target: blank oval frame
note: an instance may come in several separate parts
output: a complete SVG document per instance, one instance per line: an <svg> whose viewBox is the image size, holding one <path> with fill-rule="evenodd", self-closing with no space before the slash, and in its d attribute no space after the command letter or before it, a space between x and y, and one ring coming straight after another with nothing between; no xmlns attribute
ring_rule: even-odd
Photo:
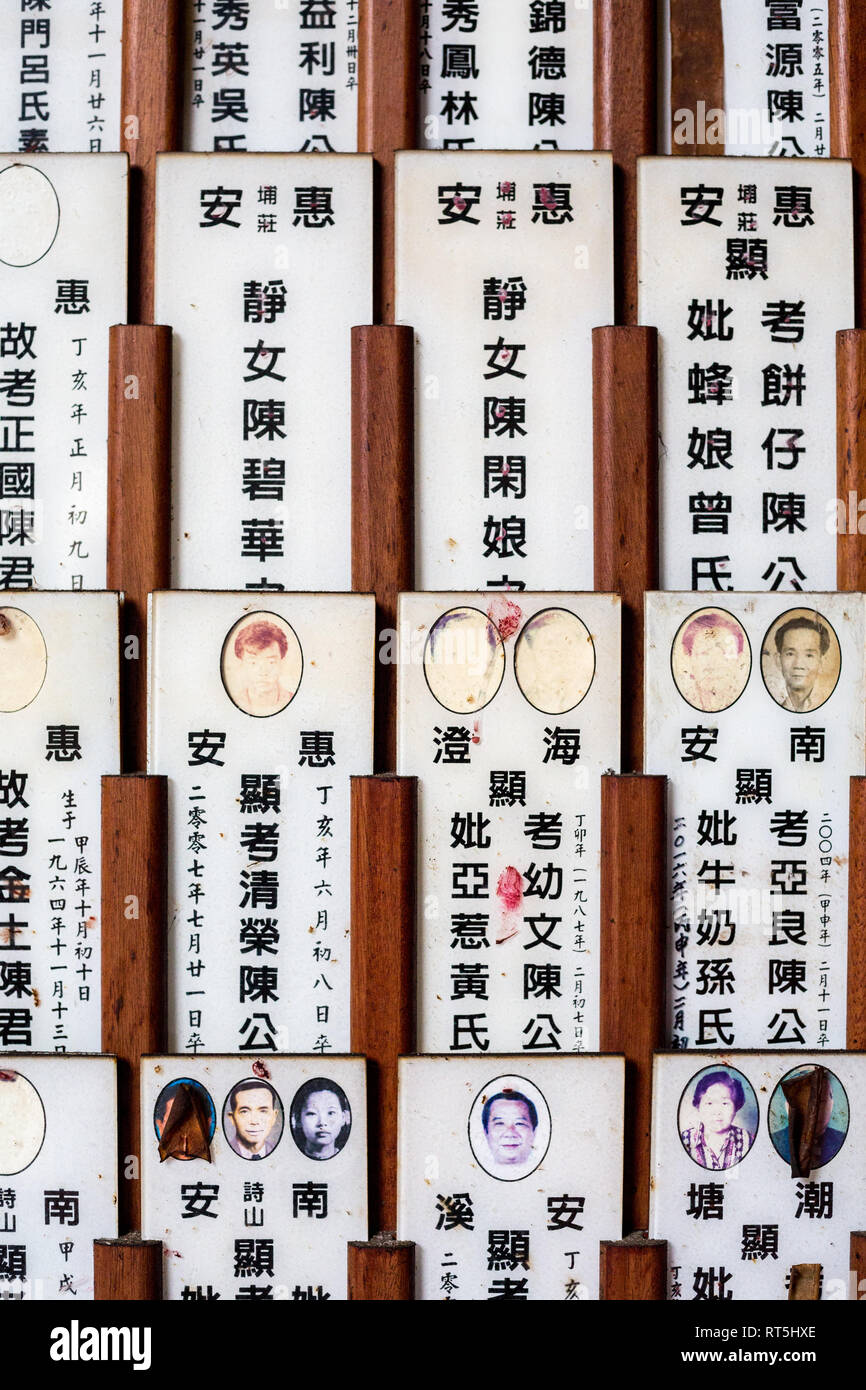
<svg viewBox="0 0 866 1390"><path fill-rule="evenodd" d="M588 629L581 619L568 608L551 607L540 610L526 621L517 638L513 657L515 679L521 694L534 709L549 715L562 715L577 707L586 697L595 677L596 665L595 645Z"/></svg>
<svg viewBox="0 0 866 1390"><path fill-rule="evenodd" d="M37 1089L27 1077L16 1071L4 1069L0 1057L0 1177L10 1177L21 1173L33 1163L41 1151L45 1137L47 1124L44 1105Z"/></svg>
<svg viewBox="0 0 866 1390"><path fill-rule="evenodd" d="M0 607L0 713L15 713L33 703L41 691L47 675L48 657L45 640L39 626L31 616L23 610L13 606Z"/></svg>
<svg viewBox="0 0 866 1390"><path fill-rule="evenodd" d="M0 262L15 269L23 269L43 259L54 245L60 226L60 204L54 185L43 171L30 164L17 162L0 169Z"/></svg>

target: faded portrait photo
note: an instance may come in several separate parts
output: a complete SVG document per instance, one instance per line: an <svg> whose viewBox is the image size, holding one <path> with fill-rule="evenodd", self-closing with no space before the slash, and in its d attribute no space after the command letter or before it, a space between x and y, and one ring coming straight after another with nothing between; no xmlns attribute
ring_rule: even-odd
<svg viewBox="0 0 866 1390"><path fill-rule="evenodd" d="M46 1119L44 1107L38 1092L31 1082L19 1072L6 1067L0 1057L0 1176L12 1176L28 1168L39 1154L45 1137Z"/></svg>
<svg viewBox="0 0 866 1390"><path fill-rule="evenodd" d="M499 630L485 613L470 607L457 607L440 616L431 628L426 641L423 661L425 677L430 691L439 704L451 712L465 714L477 712L489 704L500 688L505 670L505 649Z"/></svg>
<svg viewBox="0 0 866 1390"><path fill-rule="evenodd" d="M761 665L765 686L776 703L790 712L804 713L819 709L829 698L838 683L841 666L841 652L837 636L829 621L820 613L807 609L791 609L782 614L769 628L762 644Z"/></svg>
<svg viewBox="0 0 866 1390"><path fill-rule="evenodd" d="M231 1148L239 1157L252 1161L265 1159L276 1149L282 1137L284 1125L284 1114L282 1102L275 1088L266 1081L255 1077L248 1077L235 1084L226 1098L223 1108L222 1120L224 1134Z"/></svg>
<svg viewBox="0 0 866 1390"><path fill-rule="evenodd" d="M342 1088L330 1078L318 1077L307 1081L296 1092L290 1107L290 1128L296 1146L306 1157L321 1161L332 1159L345 1147L351 1130L352 1120L348 1098Z"/></svg>
<svg viewBox="0 0 866 1390"><path fill-rule="evenodd" d="M850 1120L849 1100L844 1087L838 1077L828 1069L818 1064L807 1064L788 1071L774 1088L770 1101L768 1119L771 1140L776 1151L785 1164L791 1166L794 1175L807 1177L809 1173L830 1163L840 1151L847 1137Z"/></svg>
<svg viewBox="0 0 866 1390"><path fill-rule="evenodd" d="M11 713L26 707L36 698L44 683L47 671L47 650L40 628L29 615L16 607L1 607L0 612L0 713Z"/></svg>
<svg viewBox="0 0 866 1390"><path fill-rule="evenodd" d="M527 621L517 638L514 655L515 675L519 689L530 704L540 712L553 715L563 714L575 708L585 697L592 683L595 670L595 649L589 630L573 612L559 608L550 608L539 612Z"/></svg>
<svg viewBox="0 0 866 1390"><path fill-rule="evenodd" d="M681 625L672 643L671 664L673 679L680 694L692 708L706 712L720 712L735 703L745 689L751 670L751 648L745 630L737 619L727 611L713 607L694 611Z"/></svg>
<svg viewBox="0 0 866 1390"><path fill-rule="evenodd" d="M206 1088L193 1078L182 1077L173 1080L161 1090L154 1106L153 1121L159 1148L160 1162L170 1158L187 1161L197 1158L211 1161L210 1146L216 1129L216 1112L213 1100Z"/></svg>
<svg viewBox="0 0 866 1390"><path fill-rule="evenodd" d="M681 1097L678 1113L678 1129L682 1146L690 1158L702 1168L710 1170L726 1170L737 1166L749 1152L754 1142L758 1124L758 1104L753 1086L742 1073L731 1067L707 1066L692 1077Z"/></svg>
<svg viewBox="0 0 866 1390"><path fill-rule="evenodd" d="M470 1147L475 1160L486 1173L500 1181L516 1181L528 1176L536 1170L547 1152L551 1135L550 1109L540 1091L525 1077L501 1076L491 1081L476 1097L470 1110L468 1129Z"/></svg>
<svg viewBox="0 0 866 1390"><path fill-rule="evenodd" d="M248 715L263 718L279 714L291 701L297 692L303 674L303 658L300 643L292 627L275 613L257 612L242 619L231 628L223 644L221 660L221 674L224 687L234 705Z"/></svg>

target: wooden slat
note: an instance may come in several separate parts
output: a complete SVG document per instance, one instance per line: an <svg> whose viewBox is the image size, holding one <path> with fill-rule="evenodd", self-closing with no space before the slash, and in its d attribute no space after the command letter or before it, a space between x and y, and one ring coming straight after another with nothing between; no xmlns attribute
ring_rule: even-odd
<svg viewBox="0 0 866 1390"><path fill-rule="evenodd" d="M861 0L829 0L829 76L830 152L832 156L851 159L853 167L855 291L855 326L863 326L866 309L866 190L863 185L866 174L866 84L863 80L863 55L866 51L866 8Z"/></svg>
<svg viewBox="0 0 866 1390"><path fill-rule="evenodd" d="M616 321L634 325L637 319L637 267L636 256L637 188L636 162L637 156L656 153L656 6L653 0L594 0L594 148L612 151L614 164L614 196L617 252L614 258Z"/></svg>
<svg viewBox="0 0 866 1390"><path fill-rule="evenodd" d="M865 592L866 588L866 506L860 511L861 502L866 503L866 331L852 329L838 332L836 336L837 408L836 424L837 444L837 589L847 592Z"/></svg>
<svg viewBox="0 0 866 1390"><path fill-rule="evenodd" d="M348 1246L348 1300L353 1301L410 1301L414 1299L415 1277L415 1243L382 1239L370 1242L350 1242Z"/></svg>
<svg viewBox="0 0 866 1390"><path fill-rule="evenodd" d="M593 329L594 568L595 591L618 593L622 600L623 648L622 673L622 770L639 772L643 767L643 731L644 593L658 588L658 523L657 336L656 328L602 327Z"/></svg>
<svg viewBox="0 0 866 1390"><path fill-rule="evenodd" d="M131 322L150 322L153 316L156 153L180 148L184 41L183 0L125 0L123 11L120 148L130 156L130 292L129 315Z"/></svg>
<svg viewBox="0 0 866 1390"><path fill-rule="evenodd" d="M670 0L671 79L670 84L671 152L675 155L724 156L724 141L708 142L705 135L713 133L713 125L707 121L708 113L724 110L724 53L721 0ZM682 120L682 112L690 113L693 139L685 141L678 137L688 133L689 120Z"/></svg>
<svg viewBox="0 0 866 1390"><path fill-rule="evenodd" d="M850 1258L849 1262L852 1287L849 1293L849 1298L853 1301L866 1301L866 1231L855 1231L850 1234Z"/></svg>
<svg viewBox="0 0 866 1390"><path fill-rule="evenodd" d="M358 151L372 153L375 160L374 226L377 233L374 273L374 316L377 322L388 324L394 322L394 155L397 150L414 148L417 119L417 6L414 0L361 0L359 31Z"/></svg>
<svg viewBox="0 0 866 1390"><path fill-rule="evenodd" d="M139 1092L141 1056L165 1051L165 942L167 895L166 866L167 820L167 779L160 777L102 777L102 1050L118 1057L118 1137L120 1164L118 1216L121 1235L141 1228L140 1177L124 1173L128 1155L141 1156Z"/></svg>
<svg viewBox="0 0 866 1390"><path fill-rule="evenodd" d="M652 1240L602 1241L600 1247L600 1298L607 1301L662 1301L666 1298L667 1242Z"/></svg>
<svg viewBox="0 0 866 1390"><path fill-rule="evenodd" d="M148 593L170 586L170 496L172 331L167 327L119 325L109 329L108 534L107 587L123 592L126 598L121 611L121 767L126 772L144 771L146 764L147 686L146 622Z"/></svg>
<svg viewBox="0 0 866 1390"><path fill-rule="evenodd" d="M866 777L856 776L850 779L849 859L848 870L848 943L847 966L847 1047L851 1050L866 1051Z"/></svg>
<svg viewBox="0 0 866 1390"><path fill-rule="evenodd" d="M414 587L414 386L413 375L414 331L409 327L373 326L352 329L352 585L354 592L375 593L377 635L385 629L397 630L397 595ZM376 710L374 744L374 769L380 773L396 767L396 663L378 663L376 671Z"/></svg>
<svg viewBox="0 0 866 1390"><path fill-rule="evenodd" d="M94 1298L98 1301L159 1301L162 1297L162 1279L163 1247L160 1241L143 1241L134 1237L118 1240L95 1240L93 1247L94 1269Z"/></svg>
<svg viewBox="0 0 866 1390"><path fill-rule="evenodd" d="M414 1050L415 996L415 898L417 786L414 778L382 777L352 777L351 782L352 813L351 854L352 873L351 908L351 1051L367 1057L368 1113L368 1202L371 1232L392 1231L396 1228L397 1196L397 1058Z"/></svg>
<svg viewBox="0 0 866 1390"><path fill-rule="evenodd" d="M631 777L603 776L601 799L602 846L601 869L601 1003L600 1050L626 1056L625 1151L623 1198L624 1231L647 1229L649 1204L652 1055L664 1045L666 857L666 778L657 776Z"/></svg>

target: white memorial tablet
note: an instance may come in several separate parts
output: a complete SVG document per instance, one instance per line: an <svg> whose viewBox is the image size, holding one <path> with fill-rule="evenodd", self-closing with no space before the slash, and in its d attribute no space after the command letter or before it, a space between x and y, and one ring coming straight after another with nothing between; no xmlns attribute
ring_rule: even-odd
<svg viewBox="0 0 866 1390"><path fill-rule="evenodd" d="M660 542L662 588L731 591L830 589L836 583L836 399L835 332L853 325L851 169L847 161L778 162L665 157L639 159L639 322L659 329Z"/></svg>
<svg viewBox="0 0 866 1390"><path fill-rule="evenodd" d="M164 1249L164 1297L173 1300L339 1300L347 1297L347 1242L368 1239L365 1063L363 1058L338 1056L256 1060L228 1056L147 1057L142 1060L142 1229L145 1237L162 1241Z"/></svg>
<svg viewBox="0 0 866 1390"><path fill-rule="evenodd" d="M119 149L123 0L22 0L5 0L0 18L0 149L29 153L48 151L112 152Z"/></svg>
<svg viewBox="0 0 866 1390"><path fill-rule="evenodd" d="M278 1052L343 1053L349 1046L350 776L372 772L374 600L367 595L269 595L266 604L242 594L171 593L153 594L150 621L151 672L149 770L169 778L169 1036L172 1049L194 1053L230 1050L249 1056Z"/></svg>
<svg viewBox="0 0 866 1390"><path fill-rule="evenodd" d="M591 149L593 145L593 16L591 0L468 0L421 0L419 19L419 145L423 148L468 149Z"/></svg>
<svg viewBox="0 0 866 1390"><path fill-rule="evenodd" d="M108 328L126 319L127 155L34 154L0 157L0 536L0 589L99 589L106 584L107 491Z"/></svg>
<svg viewBox="0 0 866 1390"><path fill-rule="evenodd" d="M113 593L31 593L11 596L0 612L0 1050L99 1051L101 1037L101 776L119 773L118 670L118 596Z"/></svg>
<svg viewBox="0 0 866 1390"><path fill-rule="evenodd" d="M357 140L358 37L359 0L229 0L192 0L187 4L185 108L185 149L200 151L354 151Z"/></svg>
<svg viewBox="0 0 866 1390"><path fill-rule="evenodd" d="M174 329L172 582L176 587L266 590L340 590L350 586L350 328L371 321L372 231L372 162L369 156L194 155L166 154L157 158L156 317Z"/></svg>
<svg viewBox="0 0 866 1390"><path fill-rule="evenodd" d="M661 152L678 154L684 145L702 144L717 145L723 154L788 157L828 156L830 151L830 74L827 0L720 0L717 10L723 59L723 110L698 97L695 107L670 111L670 103L665 101L664 137ZM669 25L666 19L660 65L671 66Z"/></svg>
<svg viewBox="0 0 866 1390"><path fill-rule="evenodd" d="M484 1058L420 1057L399 1059L399 1162L398 1236L416 1243L416 1298L423 1300L597 1300L600 1240L621 1238L622 1202L624 1059L618 1055L551 1058L494 1055Z"/></svg>
<svg viewBox="0 0 866 1390"><path fill-rule="evenodd" d="M863 1147L866 1142L866 1059L862 1054L825 1051L657 1054L654 1060L650 1235L669 1242L668 1297L683 1300L787 1300L794 1266L816 1266L821 1300L842 1300L863 1295L849 1292L849 1235L866 1223L866 1193L862 1178Z"/></svg>
<svg viewBox="0 0 866 1390"><path fill-rule="evenodd" d="M426 589L590 589L593 579L592 497L592 327L613 322L612 172L609 154L530 153L447 153L427 151L397 154L396 319L416 331L416 587Z"/></svg>
<svg viewBox="0 0 866 1390"><path fill-rule="evenodd" d="M79 1302L93 1298L93 1241L117 1236L117 1142L116 1063L114 1057L21 1055L0 1054L0 1300L49 1300L74 1308Z"/></svg>
<svg viewBox="0 0 866 1390"><path fill-rule="evenodd" d="M419 778L418 979L418 1041L423 1052L523 1052L528 1055L593 1049L598 1046L600 803L600 774L619 765L620 602L617 596L549 593L527 595L403 594L399 602L398 769Z"/></svg>
<svg viewBox="0 0 866 1390"><path fill-rule="evenodd" d="M863 773L864 597L856 594L726 595L719 606L702 602L703 594L656 594L646 599L646 770L669 778L670 970L671 1038L678 1048L775 1047L840 1047L846 1040L849 776Z"/></svg>

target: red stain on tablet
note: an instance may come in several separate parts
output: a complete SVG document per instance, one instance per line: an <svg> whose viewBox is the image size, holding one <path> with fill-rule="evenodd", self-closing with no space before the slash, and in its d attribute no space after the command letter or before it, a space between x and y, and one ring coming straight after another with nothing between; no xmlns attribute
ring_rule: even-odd
<svg viewBox="0 0 866 1390"><path fill-rule="evenodd" d="M507 641L516 633L522 622L523 618L522 611L518 605L504 595L495 597L491 602L487 610L487 617L497 628L503 641Z"/></svg>
<svg viewBox="0 0 866 1390"><path fill-rule="evenodd" d="M523 893L521 873L513 866L507 866L503 871L497 883L496 893L506 910L510 912L521 906Z"/></svg>

